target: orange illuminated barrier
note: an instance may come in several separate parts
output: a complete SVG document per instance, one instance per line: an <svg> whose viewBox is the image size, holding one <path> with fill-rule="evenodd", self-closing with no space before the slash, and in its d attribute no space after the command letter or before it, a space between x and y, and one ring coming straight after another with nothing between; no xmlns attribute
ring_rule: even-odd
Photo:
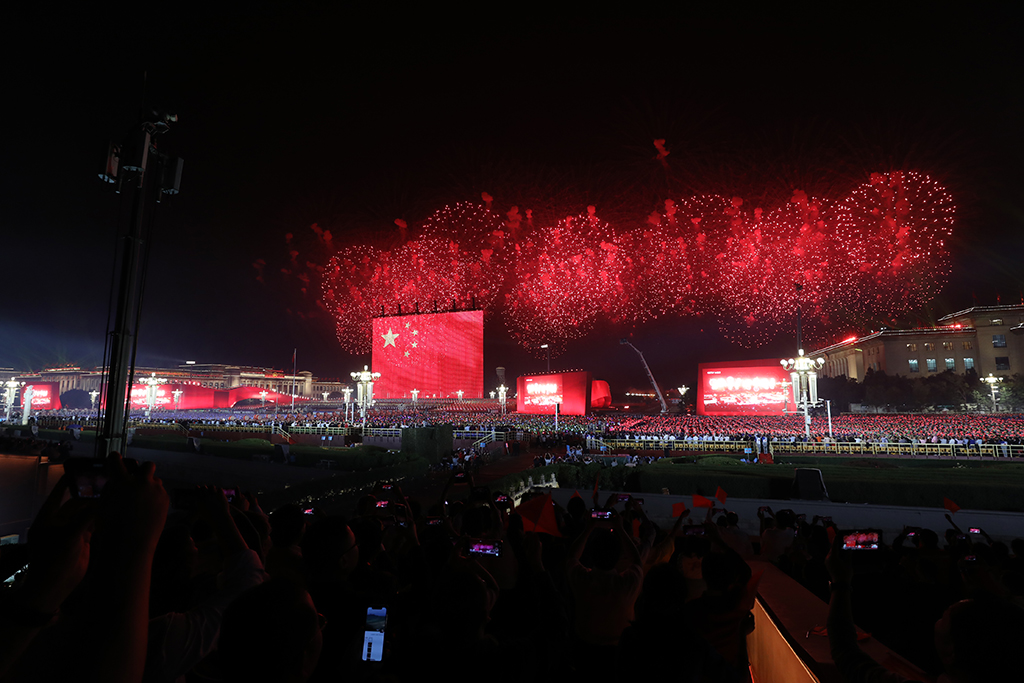
<svg viewBox="0 0 1024 683"><path fill-rule="evenodd" d="M846 680L839 672L832 660L828 638L823 634L828 612L828 605L773 565L762 562L750 562L754 572L763 571L758 587L757 599L752 610L755 618L755 630L746 638L752 677L756 683L842 683ZM888 669L912 680L931 681L930 677L912 664L873 638L867 638L859 643L863 651Z"/></svg>

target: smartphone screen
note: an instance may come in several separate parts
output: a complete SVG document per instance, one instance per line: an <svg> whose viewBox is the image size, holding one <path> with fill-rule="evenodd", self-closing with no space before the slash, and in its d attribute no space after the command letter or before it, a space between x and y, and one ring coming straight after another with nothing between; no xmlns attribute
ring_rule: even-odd
<svg viewBox="0 0 1024 683"><path fill-rule="evenodd" d="M64 470L70 477L70 489L71 495L80 498L100 498L108 479L104 461L90 458L69 458L64 465Z"/></svg>
<svg viewBox="0 0 1024 683"><path fill-rule="evenodd" d="M469 552L473 554L490 555L490 556L501 557L502 543L500 540L491 541L473 540L469 546Z"/></svg>
<svg viewBox="0 0 1024 683"><path fill-rule="evenodd" d="M378 662L382 660L387 617L387 607L370 607L367 609L362 656L362 660Z"/></svg>
<svg viewBox="0 0 1024 683"><path fill-rule="evenodd" d="M591 517L594 519L599 519L603 520L607 519L611 519L612 515L611 511L600 510L594 509L596 510L592 510Z"/></svg>
<svg viewBox="0 0 1024 683"><path fill-rule="evenodd" d="M843 550L878 550L880 546L880 534L876 531L854 531L843 535Z"/></svg>

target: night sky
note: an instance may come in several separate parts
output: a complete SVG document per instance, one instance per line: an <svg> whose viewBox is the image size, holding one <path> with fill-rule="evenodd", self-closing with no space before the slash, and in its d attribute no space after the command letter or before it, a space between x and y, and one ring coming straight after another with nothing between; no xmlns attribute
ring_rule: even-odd
<svg viewBox="0 0 1024 683"><path fill-rule="evenodd" d="M1021 43L1010 10L968 8L944 14L936 6L856 5L839 12L821 5L751 12L739 3L716 9L601 14L593 11L470 8L459 14L414 14L390 5L378 11L252 2L236 13L210 4L205 12L162 3L159 8L65 14L33 9L8 10L0 171L4 303L0 308L0 366L27 370L65 363L94 366L102 355L119 198L98 179L108 141L122 138L134 124L142 101L180 116L160 150L185 158L181 195L163 204L156 219L139 347L142 363L228 362L285 368L297 346L300 369L338 378L370 361L340 349L330 320L278 270L288 263L286 232L308 242L312 222L333 231L337 241L392 238L397 217L414 224L445 204L494 195L496 209L531 200L645 216L667 198L711 190L771 202L798 189L813 191L863 181L871 171L922 170L941 180L958 201L952 275L929 307L908 323L923 324L971 304L1017 303L1022 299L1024 141ZM790 355L793 341L776 337L757 350L726 344L710 320L673 318L632 330L602 327L551 363L553 367L583 367L610 381L614 392L648 385L639 361L617 339L630 333L665 387L694 381L697 362ZM510 377L544 367L508 338L501 323L487 325L485 386L494 385L493 367L506 366ZM656 137L671 149L669 174L654 158ZM268 262L266 283L256 281L255 260Z"/></svg>

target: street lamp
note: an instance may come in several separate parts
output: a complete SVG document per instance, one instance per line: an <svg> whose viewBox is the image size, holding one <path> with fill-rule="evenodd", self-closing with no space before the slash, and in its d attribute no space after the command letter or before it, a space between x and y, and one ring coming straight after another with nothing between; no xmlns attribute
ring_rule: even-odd
<svg viewBox="0 0 1024 683"><path fill-rule="evenodd" d="M809 443L810 437L810 422L809 409L819 403L817 391L817 371L824 363L824 359L820 357L814 360L804 356L804 349L798 349L798 354L796 358L784 359L780 362L784 369L790 373L794 401L799 409L803 408L805 427L805 437Z"/></svg>
<svg viewBox="0 0 1024 683"><path fill-rule="evenodd" d="M176 388L172 393L174 401L175 410L179 410L181 398L184 392L181 388Z"/></svg>
<svg viewBox="0 0 1024 683"><path fill-rule="evenodd" d="M344 397L345 420L346 422L350 421L349 414L350 401L350 397L352 390L350 386L345 386L342 390Z"/></svg>
<svg viewBox="0 0 1024 683"><path fill-rule="evenodd" d="M265 408L265 400L269 393L268 391L264 389L258 394L261 398L261 408Z"/></svg>
<svg viewBox="0 0 1024 683"><path fill-rule="evenodd" d="M323 391L322 394L323 399L325 402L327 401L330 394L331 393L327 391Z"/></svg>
<svg viewBox="0 0 1024 683"><path fill-rule="evenodd" d="M88 395L90 396L92 409L96 409L96 403L100 393L99 391L94 389L94 390L90 391Z"/></svg>
<svg viewBox="0 0 1024 683"><path fill-rule="evenodd" d="M362 422L362 427L365 428L366 417L366 413L373 404L373 383L381 377L381 373L369 371L368 366L364 365L363 371L352 372L350 377L357 382L357 400L359 405Z"/></svg>
<svg viewBox="0 0 1024 683"><path fill-rule="evenodd" d="M161 378L157 378L155 373L151 373L150 377L141 379L141 382L147 386L146 393L146 404L147 408L145 414L149 418L155 406L157 395L157 387L167 381Z"/></svg>
<svg viewBox="0 0 1024 683"><path fill-rule="evenodd" d="M6 409L5 422L9 422L11 413L13 407L15 396L19 388L24 386L25 382L19 382L13 379L11 379L5 382L5 399Z"/></svg>
<svg viewBox="0 0 1024 683"><path fill-rule="evenodd" d="M456 393L458 400L462 401L465 392L464 391L460 389Z"/></svg>
<svg viewBox="0 0 1024 683"><path fill-rule="evenodd" d="M498 399L501 406L502 415L504 415L506 411L506 399L508 388L501 384L497 389L498 395Z"/></svg>
<svg viewBox="0 0 1024 683"><path fill-rule="evenodd" d="M996 377L991 373L989 373L988 377L982 378L990 387L993 407L991 411L997 412L997 389L996 385L1002 381L1002 377Z"/></svg>

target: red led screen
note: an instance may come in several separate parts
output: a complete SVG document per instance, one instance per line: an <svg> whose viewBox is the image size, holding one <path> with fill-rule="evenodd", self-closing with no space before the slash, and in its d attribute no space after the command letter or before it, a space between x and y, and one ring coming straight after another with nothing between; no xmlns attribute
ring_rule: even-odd
<svg viewBox="0 0 1024 683"><path fill-rule="evenodd" d="M243 399L262 399L260 392L264 390L258 387L244 386L227 389L212 388L194 384L161 384L156 387L155 409L160 410L187 410L221 408L230 408ZM133 384L130 396L132 410L143 410L147 408L147 397L148 385ZM290 394L284 394L268 390L265 399L266 406L276 404L283 406L291 405L292 398ZM174 395L175 389L183 391L176 405ZM296 397L296 403L310 400L305 397Z"/></svg>
<svg viewBox="0 0 1024 683"><path fill-rule="evenodd" d="M462 391L462 398L483 398L483 310L411 315L377 318L373 319L373 342L372 371L381 373L381 377L374 385L374 397L383 399L411 398L411 391L417 389L419 398L458 398L458 392Z"/></svg>
<svg viewBox="0 0 1024 683"><path fill-rule="evenodd" d="M26 396L31 388L32 394L31 402L33 411L46 410L58 410L61 406L59 392L60 385L56 382L41 382L37 383L27 384L21 391L21 405L24 406Z"/></svg>
<svg viewBox="0 0 1024 683"><path fill-rule="evenodd" d="M585 415L590 407L592 382L590 372L573 372L532 376L520 376L517 380L517 412L527 414L555 414L555 404L560 404L559 415Z"/></svg>
<svg viewBox="0 0 1024 683"><path fill-rule="evenodd" d="M795 412L796 408L793 398L789 375L782 367L778 360L761 360L699 364L697 411L699 415L783 415L785 411Z"/></svg>

